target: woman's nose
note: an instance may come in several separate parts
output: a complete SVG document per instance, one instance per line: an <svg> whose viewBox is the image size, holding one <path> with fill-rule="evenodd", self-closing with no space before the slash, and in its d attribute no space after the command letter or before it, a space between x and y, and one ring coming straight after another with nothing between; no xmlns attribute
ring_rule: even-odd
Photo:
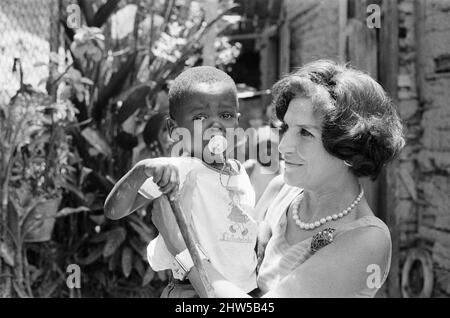
<svg viewBox="0 0 450 318"><path fill-rule="evenodd" d="M295 144L292 139L292 136L291 138L287 132L282 138L278 146L278 150L285 158L286 154L293 153L295 152Z"/></svg>

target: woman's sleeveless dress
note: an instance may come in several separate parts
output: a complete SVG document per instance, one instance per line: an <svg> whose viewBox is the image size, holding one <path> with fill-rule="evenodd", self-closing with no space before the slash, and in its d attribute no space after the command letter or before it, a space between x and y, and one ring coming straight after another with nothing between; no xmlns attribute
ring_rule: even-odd
<svg viewBox="0 0 450 318"><path fill-rule="evenodd" d="M286 211L291 203L302 191L301 189L285 185L269 207L265 219L270 226L272 231L272 236L266 247L264 258L258 274L258 286L263 294L275 288L283 278L290 274L292 271L300 266L313 255L310 248L312 238L306 239L298 243L292 245L286 241L285 237L286 227ZM383 230L391 243L390 233L386 225L378 218L374 216L366 216L349 223L343 224L338 227L333 235L335 239L347 231L360 227L377 227ZM385 281L389 272L390 264L391 260L392 246L390 245L389 255L381 281L378 287L371 286L359 291L354 297L374 297L379 288Z"/></svg>

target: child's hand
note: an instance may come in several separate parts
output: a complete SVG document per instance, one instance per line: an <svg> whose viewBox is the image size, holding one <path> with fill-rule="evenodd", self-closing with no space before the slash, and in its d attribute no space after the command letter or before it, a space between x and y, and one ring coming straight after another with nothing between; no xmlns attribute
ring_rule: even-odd
<svg viewBox="0 0 450 318"><path fill-rule="evenodd" d="M152 177L154 182L160 187L160 191L165 194L169 196L170 200L173 200L177 191L179 187L179 173L177 167L169 163L157 162L151 159L143 160L139 163L144 167L144 171L148 178Z"/></svg>

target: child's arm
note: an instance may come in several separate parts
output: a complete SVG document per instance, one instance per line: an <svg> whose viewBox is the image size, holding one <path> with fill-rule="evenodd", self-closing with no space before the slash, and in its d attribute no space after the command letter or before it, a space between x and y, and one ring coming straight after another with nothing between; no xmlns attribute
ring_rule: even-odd
<svg viewBox="0 0 450 318"><path fill-rule="evenodd" d="M178 187L179 181L178 170L175 166L160 158L155 159L146 159L139 162L126 174L118 181L106 199L104 206L105 216L111 219L119 219L126 216L149 202L152 198L148 199L139 194L138 191L147 178L153 178L153 182L159 186L161 192L173 197Z"/></svg>

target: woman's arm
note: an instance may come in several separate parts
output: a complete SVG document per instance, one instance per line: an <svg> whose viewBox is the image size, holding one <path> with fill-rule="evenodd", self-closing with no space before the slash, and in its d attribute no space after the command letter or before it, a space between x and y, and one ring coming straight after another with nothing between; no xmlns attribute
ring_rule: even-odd
<svg viewBox="0 0 450 318"><path fill-rule="evenodd" d="M372 227L357 229L344 234L332 244L324 248L282 280L276 288L267 293L262 297L275 298L330 297L355 297L359 291L368 287L368 282L373 283L372 278L374 274L380 274L379 283L382 280L389 254L390 243L388 237L379 228ZM217 298L240 298L251 297L219 274L209 262L204 262L207 273ZM197 269L193 267L188 277L196 290L204 297L204 294ZM380 271L374 273L372 269L371 264L378 265Z"/></svg>

